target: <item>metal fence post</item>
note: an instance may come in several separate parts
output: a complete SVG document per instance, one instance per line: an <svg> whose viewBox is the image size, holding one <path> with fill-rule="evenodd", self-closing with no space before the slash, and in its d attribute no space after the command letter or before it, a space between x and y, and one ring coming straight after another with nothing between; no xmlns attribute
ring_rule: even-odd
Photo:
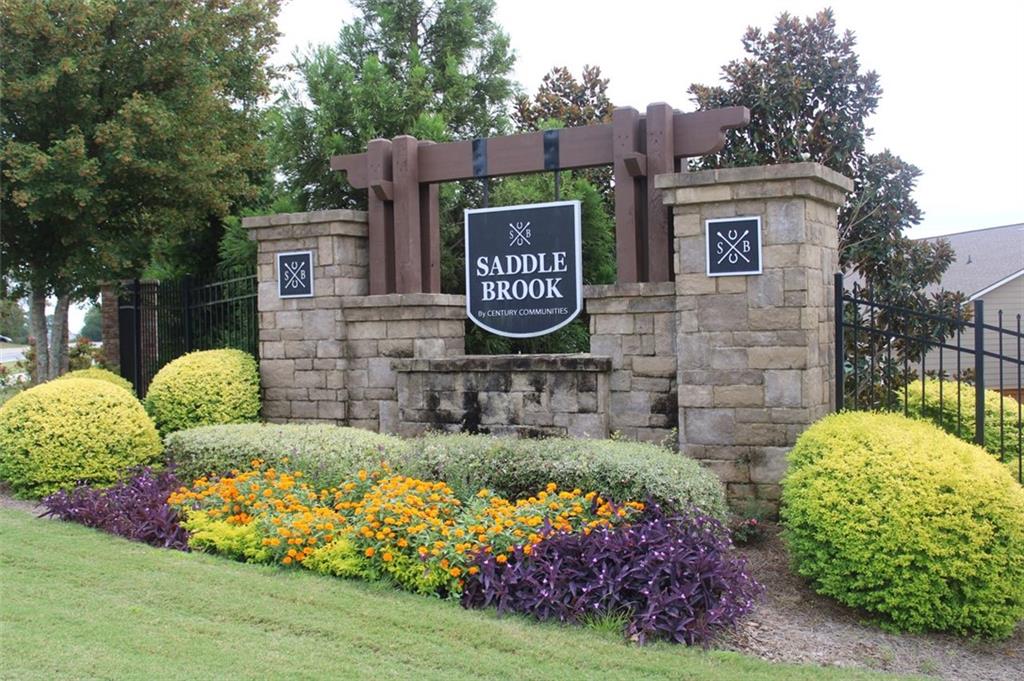
<svg viewBox="0 0 1024 681"><path fill-rule="evenodd" d="M132 300L134 331L133 346L134 359L133 366L133 380L136 393L141 397L143 394L142 387L142 378L143 374L142 369L142 304L141 283L139 279L134 279L132 286Z"/></svg>
<svg viewBox="0 0 1024 681"><path fill-rule="evenodd" d="M975 433L974 442L983 447L985 442L984 425L985 416L984 405L985 380L984 373L984 304L982 300L975 300L974 305L974 327L975 389Z"/></svg>
<svg viewBox="0 0 1024 681"><path fill-rule="evenodd" d="M844 303L843 296L844 286L842 273L835 273L834 278L834 312L835 332L834 336L835 350L835 411L843 411L845 374L844 368L845 362L844 331L843 323L844 317L843 307Z"/></svg>
<svg viewBox="0 0 1024 681"><path fill-rule="evenodd" d="M193 331L191 309L191 300L192 280L191 276L184 276L181 282L181 293L184 339L184 349L186 353L190 352L194 350L193 341Z"/></svg>

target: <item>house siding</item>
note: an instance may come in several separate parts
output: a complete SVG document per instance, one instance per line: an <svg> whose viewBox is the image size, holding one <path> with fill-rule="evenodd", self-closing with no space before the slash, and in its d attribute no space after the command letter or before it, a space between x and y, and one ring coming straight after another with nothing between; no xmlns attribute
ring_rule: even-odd
<svg viewBox="0 0 1024 681"><path fill-rule="evenodd" d="M1002 327L1007 330L1015 331L1017 327L1017 315L1024 315L1024 276L1020 276L987 293L980 299L984 301L985 324L997 326L999 310L1003 313ZM984 363L986 388L1008 391L1020 391L1021 385L1016 366L1006 361L1002 362L994 357L986 356ZM958 352L946 349L941 351L941 367L946 375L951 376L956 373ZM1016 337L1003 333L1003 355L1015 358L1019 355ZM985 352L999 353L999 333L991 330L985 330ZM940 366L940 351L933 351L926 356L925 366L927 371L938 371ZM961 369L974 369L974 355L962 353L960 357ZM973 332L969 330L961 337L960 346L973 349ZM955 336L949 343L956 344ZM1000 377L1000 364L1002 368L1002 377Z"/></svg>

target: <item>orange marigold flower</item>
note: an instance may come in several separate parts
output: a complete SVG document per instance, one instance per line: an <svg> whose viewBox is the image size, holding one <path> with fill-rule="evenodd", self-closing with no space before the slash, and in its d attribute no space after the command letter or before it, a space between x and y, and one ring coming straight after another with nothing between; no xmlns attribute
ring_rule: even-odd
<svg viewBox="0 0 1024 681"><path fill-rule="evenodd" d="M376 552L375 548L373 547L369 547L365 550L364 555L367 557L373 557Z"/></svg>
<svg viewBox="0 0 1024 681"><path fill-rule="evenodd" d="M479 568L476 566L471 566L468 570L468 574L473 575L477 574L479 572Z"/></svg>
<svg viewBox="0 0 1024 681"><path fill-rule="evenodd" d="M390 562L393 558L393 555L389 552L384 552L381 557L382 561L386 562Z"/></svg>
<svg viewBox="0 0 1024 681"><path fill-rule="evenodd" d="M507 556L504 554L500 554L496 557L496 561L501 564L503 564L507 562Z"/></svg>
<svg viewBox="0 0 1024 681"><path fill-rule="evenodd" d="M461 575L461 571L459 567L454 567L449 570L449 574L453 577L457 578Z"/></svg>

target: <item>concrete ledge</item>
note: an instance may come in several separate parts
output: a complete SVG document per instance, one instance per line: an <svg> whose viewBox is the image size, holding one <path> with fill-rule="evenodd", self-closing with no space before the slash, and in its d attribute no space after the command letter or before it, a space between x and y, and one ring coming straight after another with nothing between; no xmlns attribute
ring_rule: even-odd
<svg viewBox="0 0 1024 681"><path fill-rule="evenodd" d="M853 181L845 176L818 163L810 162L731 168L659 175L655 179L655 186L659 189L674 189L749 182L765 182L783 180L817 179L844 192L852 191L854 186Z"/></svg>
<svg viewBox="0 0 1024 681"><path fill-rule="evenodd" d="M619 283L608 285L583 285L583 297L588 300L605 298L626 297L675 296L676 292L674 281L662 282Z"/></svg>
<svg viewBox="0 0 1024 681"><path fill-rule="evenodd" d="M389 294L371 295L347 297L342 301L342 308L369 308L423 306L454 306L465 308L465 295L433 293L413 293L399 294Z"/></svg>
<svg viewBox="0 0 1024 681"><path fill-rule="evenodd" d="M397 359L392 361L392 368L397 372L479 372L524 371L581 372L609 372L612 366L611 357L579 354L565 355L548 355L470 355L458 357L433 359L421 358Z"/></svg>

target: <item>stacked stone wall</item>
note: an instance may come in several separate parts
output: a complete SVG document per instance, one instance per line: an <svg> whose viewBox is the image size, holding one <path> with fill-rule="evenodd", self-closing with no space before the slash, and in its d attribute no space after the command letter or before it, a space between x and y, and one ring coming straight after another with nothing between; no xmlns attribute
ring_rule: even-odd
<svg viewBox="0 0 1024 681"><path fill-rule="evenodd" d="M399 434L414 437L428 430L532 437L559 436L605 438L609 433L609 358L589 355L498 355L427 359L398 360L393 363L398 372Z"/></svg>
<svg viewBox="0 0 1024 681"><path fill-rule="evenodd" d="M368 290L368 260L366 214L358 211L332 210L246 218L243 223L258 244L258 306L260 317L260 368L264 392L263 417L272 422L294 421L344 423L348 418L347 410L348 398L345 374L347 367L346 337L342 301L351 296L365 296ZM277 288L277 253L313 250L314 296L307 298L279 298Z"/></svg>
<svg viewBox="0 0 1024 681"><path fill-rule="evenodd" d="M585 286L585 304L589 317L592 354L610 357L611 362L609 426L612 432L627 439L675 445L678 420L676 381L676 304L675 287L672 282Z"/></svg>
<svg viewBox="0 0 1024 681"><path fill-rule="evenodd" d="M787 452L803 429L832 409L834 356L831 281L838 267L836 213L852 185L848 179L821 166L809 163L676 174L657 178L667 204L673 207L676 279L678 383L681 449L717 472L733 497L755 497L771 502L777 500ZM763 261L760 275L711 277L706 274L705 220L754 215L762 217Z"/></svg>

